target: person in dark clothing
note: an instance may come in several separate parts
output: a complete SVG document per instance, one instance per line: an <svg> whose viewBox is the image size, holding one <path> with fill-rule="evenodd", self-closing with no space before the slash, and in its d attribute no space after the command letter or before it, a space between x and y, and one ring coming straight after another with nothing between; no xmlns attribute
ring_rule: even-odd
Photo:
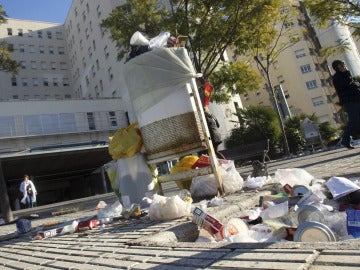
<svg viewBox="0 0 360 270"><path fill-rule="evenodd" d="M335 74L333 76L333 83L338 96L339 97L340 105L343 106L347 113L348 117L348 123L346 128L345 128L341 143L343 146L349 149L353 149L354 147L351 143L351 136L354 137L359 126L360 118L360 83L353 78L350 72L347 68L344 62L340 60L335 60L332 64L333 69L335 70Z"/></svg>
<svg viewBox="0 0 360 270"><path fill-rule="evenodd" d="M212 142L215 152L219 159L220 158L225 159L225 157L219 152L218 151L218 147L222 142L221 134L219 130L220 125L219 124L218 120L216 118L211 112L208 108L209 107L204 107L204 112L209 131Z"/></svg>

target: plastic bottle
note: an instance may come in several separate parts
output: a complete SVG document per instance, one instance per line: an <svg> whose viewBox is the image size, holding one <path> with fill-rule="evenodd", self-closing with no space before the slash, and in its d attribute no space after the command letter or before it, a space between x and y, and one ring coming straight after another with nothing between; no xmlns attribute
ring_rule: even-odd
<svg viewBox="0 0 360 270"><path fill-rule="evenodd" d="M77 229L78 225L78 221L76 220L70 222L65 223L60 233L61 235L63 234L70 233L74 233Z"/></svg>

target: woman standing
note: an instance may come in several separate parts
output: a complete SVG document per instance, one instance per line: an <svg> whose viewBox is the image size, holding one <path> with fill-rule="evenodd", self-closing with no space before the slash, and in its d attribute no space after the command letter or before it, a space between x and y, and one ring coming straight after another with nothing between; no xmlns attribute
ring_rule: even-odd
<svg viewBox="0 0 360 270"><path fill-rule="evenodd" d="M22 197L21 203L25 204L25 208L31 208L33 207L35 202L36 202L36 198L37 192L35 186L31 180L30 180L28 175L24 175L24 179L21 183L20 186L20 190L23 194L23 199Z"/></svg>

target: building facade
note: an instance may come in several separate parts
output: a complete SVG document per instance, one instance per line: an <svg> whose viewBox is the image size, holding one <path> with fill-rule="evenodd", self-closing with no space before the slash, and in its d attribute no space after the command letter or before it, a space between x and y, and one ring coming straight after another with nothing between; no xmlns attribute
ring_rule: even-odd
<svg viewBox="0 0 360 270"><path fill-rule="evenodd" d="M320 49L331 42L334 43L337 39L334 29L322 30L316 27L314 22L300 1L290 1L293 9L296 9L296 13L284 25L285 28L291 28L291 34L295 36L299 37L299 41L292 46L283 51L273 63L270 69L270 75L277 97L280 110L284 118L289 115L298 115L303 113L308 115L315 114L321 122L329 121L333 127L338 128L343 123L343 119L340 108L337 104L338 100L332 82L331 59L324 58L320 53ZM251 105L259 105L272 106L273 103L269 89L266 81L264 80L263 88L251 93L247 93L242 96L244 107ZM280 38L287 39L291 37L287 35ZM284 10L281 12L290 12L290 10Z"/></svg>

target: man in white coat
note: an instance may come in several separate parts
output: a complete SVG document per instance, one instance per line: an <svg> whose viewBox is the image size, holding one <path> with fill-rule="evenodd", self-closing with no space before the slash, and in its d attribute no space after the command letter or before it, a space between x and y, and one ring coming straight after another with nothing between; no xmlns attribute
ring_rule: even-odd
<svg viewBox="0 0 360 270"><path fill-rule="evenodd" d="M35 186L31 180L30 180L28 175L24 175L24 179L21 183L20 186L20 190L23 194L23 198L21 199L21 203L25 204L25 208L31 208L33 207L35 202L36 202L36 198L37 192Z"/></svg>

